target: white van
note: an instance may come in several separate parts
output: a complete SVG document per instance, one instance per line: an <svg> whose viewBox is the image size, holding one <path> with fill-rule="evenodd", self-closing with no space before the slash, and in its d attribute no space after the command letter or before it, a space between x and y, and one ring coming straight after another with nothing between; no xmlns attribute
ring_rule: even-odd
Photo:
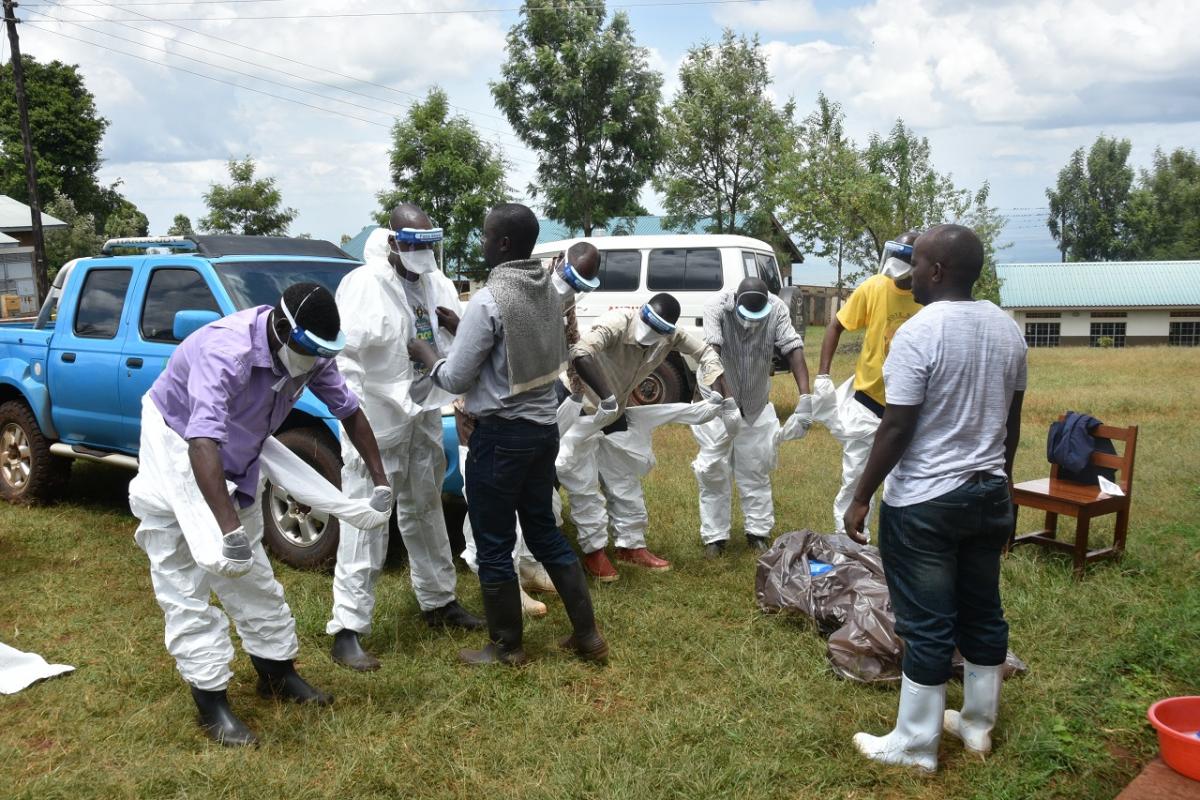
<svg viewBox="0 0 1200 800"><path fill-rule="evenodd" d="M581 333L587 331L602 314L616 308L638 308L654 295L664 291L672 295L680 302L681 314L678 324L702 338L703 309L719 291L735 289L746 276L761 277L773 293L779 294L783 286L773 248L763 241L739 235L667 235L581 237L539 244L532 255L546 264L574 244L585 239L597 247L601 255L600 288L593 292L578 295L576 312ZM686 401L693 395L695 364L688 364L675 353L632 394L635 402L642 404Z"/></svg>

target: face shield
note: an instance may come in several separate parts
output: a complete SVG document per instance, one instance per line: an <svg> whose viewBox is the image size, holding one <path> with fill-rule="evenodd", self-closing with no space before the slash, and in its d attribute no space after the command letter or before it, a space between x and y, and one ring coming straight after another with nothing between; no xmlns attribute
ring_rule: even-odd
<svg viewBox="0 0 1200 800"><path fill-rule="evenodd" d="M879 273L889 277L894 281L906 278L911 274L911 266L913 251L913 245L892 241L886 241L881 258Z"/></svg>
<svg viewBox="0 0 1200 800"><path fill-rule="evenodd" d="M769 300L764 293L754 290L744 292L738 296L736 310L739 320L747 327L757 326L771 314L771 308ZM754 312L747 307L747 300L755 304L762 301L762 307Z"/></svg>
<svg viewBox="0 0 1200 800"><path fill-rule="evenodd" d="M443 230L439 228L421 229L404 228L392 232L397 244L402 243L409 245L412 249L404 250L397 247L396 253L405 269L416 275L431 273L439 270L443 260Z"/></svg>
<svg viewBox="0 0 1200 800"><path fill-rule="evenodd" d="M675 325L667 321L657 314L648 303L642 306L639 313L636 337L639 343L647 346L657 343L660 339L673 333L676 329Z"/></svg>
<svg viewBox="0 0 1200 800"><path fill-rule="evenodd" d="M568 262L564 261L557 270L557 274L562 278L563 282L575 292L580 293L587 293L596 290L601 285L598 277L590 279L585 278L577 272L573 265Z"/></svg>
<svg viewBox="0 0 1200 800"><path fill-rule="evenodd" d="M345 336L343 332L339 331L336 339L332 341L324 340L296 323L296 317L302 309L310 294L298 307L295 315L289 310L285 302L281 299L280 306L286 319L291 326L292 330L289 338L310 357L333 358L337 356L345 346ZM288 350L286 344L283 350Z"/></svg>

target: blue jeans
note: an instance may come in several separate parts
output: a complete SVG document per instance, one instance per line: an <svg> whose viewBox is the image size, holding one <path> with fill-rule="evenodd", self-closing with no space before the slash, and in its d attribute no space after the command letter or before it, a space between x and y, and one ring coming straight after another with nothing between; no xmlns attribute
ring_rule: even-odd
<svg viewBox="0 0 1200 800"><path fill-rule="evenodd" d="M895 618L895 632L904 640L903 671L912 681L929 686L945 683L951 675L951 660L956 646L966 660L983 667L1003 664L1008 649L1008 626L1003 614L999 589L1000 557L1012 529L1013 513L1006 478L981 474L940 497L910 506L894 507L884 503L880 521L880 549Z"/></svg>
<svg viewBox="0 0 1200 800"><path fill-rule="evenodd" d="M548 565L567 565L578 559L555 522L552 503L556 475L555 462L558 450L557 425L541 425L527 421L488 416L480 419L470 437L465 479L469 515L476 544L480 583L501 583L516 579L512 555L516 542L516 521L519 517L526 544L537 560Z"/></svg>

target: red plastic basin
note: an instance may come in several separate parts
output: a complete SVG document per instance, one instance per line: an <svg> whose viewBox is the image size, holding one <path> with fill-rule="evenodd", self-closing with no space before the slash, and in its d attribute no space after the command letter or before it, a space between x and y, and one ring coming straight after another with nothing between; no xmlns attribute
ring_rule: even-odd
<svg viewBox="0 0 1200 800"><path fill-rule="evenodd" d="M1184 696L1164 699L1157 702L1150 707L1147 713L1150 722L1157 731L1161 754L1165 763L1181 774L1194 780L1200 781L1200 737L1196 736L1200 728L1200 696Z"/></svg>

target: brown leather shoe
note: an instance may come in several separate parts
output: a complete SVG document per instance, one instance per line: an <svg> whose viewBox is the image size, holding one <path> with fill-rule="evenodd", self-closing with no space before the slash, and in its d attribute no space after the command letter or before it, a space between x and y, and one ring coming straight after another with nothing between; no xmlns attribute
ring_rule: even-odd
<svg viewBox="0 0 1200 800"><path fill-rule="evenodd" d="M600 549L591 553L584 554L582 562L588 574L601 582L612 582L618 580L619 575L609 559L604 549Z"/></svg>
<svg viewBox="0 0 1200 800"><path fill-rule="evenodd" d="M658 557L644 547L638 548L621 548L617 547L616 554L618 561L632 564L656 572L664 572L671 569L671 562Z"/></svg>

